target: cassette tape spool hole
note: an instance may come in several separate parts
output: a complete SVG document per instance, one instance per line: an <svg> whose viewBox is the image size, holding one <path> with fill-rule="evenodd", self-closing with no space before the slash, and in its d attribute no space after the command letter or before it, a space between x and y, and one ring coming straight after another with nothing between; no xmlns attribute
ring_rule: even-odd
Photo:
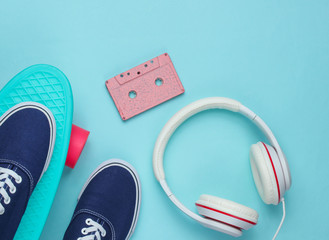
<svg viewBox="0 0 329 240"><path fill-rule="evenodd" d="M137 94L136 91L132 90L131 90L128 95L129 97L129 98L133 99L136 98Z"/></svg>
<svg viewBox="0 0 329 240"><path fill-rule="evenodd" d="M155 81L155 85L158 86L164 85L163 84L163 79L158 77Z"/></svg>

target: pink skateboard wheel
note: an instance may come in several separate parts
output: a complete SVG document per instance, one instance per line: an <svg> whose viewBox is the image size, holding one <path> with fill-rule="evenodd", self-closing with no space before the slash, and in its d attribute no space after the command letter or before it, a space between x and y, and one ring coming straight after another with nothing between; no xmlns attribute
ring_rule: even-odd
<svg viewBox="0 0 329 240"><path fill-rule="evenodd" d="M68 151L65 165L73 169L75 166L77 162L84 147L90 132L77 126L73 124L72 126L69 147Z"/></svg>

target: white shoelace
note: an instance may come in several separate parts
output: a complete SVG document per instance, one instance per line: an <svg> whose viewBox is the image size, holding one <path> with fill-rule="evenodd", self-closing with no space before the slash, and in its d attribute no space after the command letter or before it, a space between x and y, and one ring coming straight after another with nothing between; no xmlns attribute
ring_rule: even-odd
<svg viewBox="0 0 329 240"><path fill-rule="evenodd" d="M10 169L0 167L0 199L3 198L4 200L4 204L7 205L10 203L11 199L8 192L7 193L8 189L10 193L13 194L16 192L16 188L13 182L12 183L13 178L17 184L20 184L22 182L22 178L14 171ZM0 215L4 214L5 210L5 208L0 202ZM6 184L9 187L5 187Z"/></svg>
<svg viewBox="0 0 329 240"><path fill-rule="evenodd" d="M84 227L81 231L83 235L86 235L88 236L80 237L76 240L95 240L95 236L96 238L96 240L101 240L101 236L104 237L106 236L106 231L103 227L103 226L89 218L87 219L86 220L86 224L91 227L85 228ZM90 235L87 235L88 233Z"/></svg>

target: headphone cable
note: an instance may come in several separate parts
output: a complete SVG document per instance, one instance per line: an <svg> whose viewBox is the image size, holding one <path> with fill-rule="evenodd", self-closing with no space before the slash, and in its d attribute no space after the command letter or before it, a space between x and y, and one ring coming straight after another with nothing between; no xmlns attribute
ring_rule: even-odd
<svg viewBox="0 0 329 240"><path fill-rule="evenodd" d="M282 203L283 213L282 219L278 228L272 240L275 240L282 226L285 219L286 213L285 205L285 201L283 197L281 200Z"/></svg>

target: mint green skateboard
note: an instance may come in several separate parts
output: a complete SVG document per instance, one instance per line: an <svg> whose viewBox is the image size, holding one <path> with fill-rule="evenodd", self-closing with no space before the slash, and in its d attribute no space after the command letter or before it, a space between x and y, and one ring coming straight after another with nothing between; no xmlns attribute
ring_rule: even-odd
<svg viewBox="0 0 329 240"><path fill-rule="evenodd" d="M56 139L52 158L49 167L37 185L30 199L26 210L15 236L14 240L37 240L40 236L52 204L61 176L65 164L69 146L72 126L73 104L73 98L70 83L64 74L56 68L48 65L34 65L24 70L14 77L0 92L0 116L16 104L23 102L31 101L40 103L46 106L52 113L56 122Z"/></svg>

